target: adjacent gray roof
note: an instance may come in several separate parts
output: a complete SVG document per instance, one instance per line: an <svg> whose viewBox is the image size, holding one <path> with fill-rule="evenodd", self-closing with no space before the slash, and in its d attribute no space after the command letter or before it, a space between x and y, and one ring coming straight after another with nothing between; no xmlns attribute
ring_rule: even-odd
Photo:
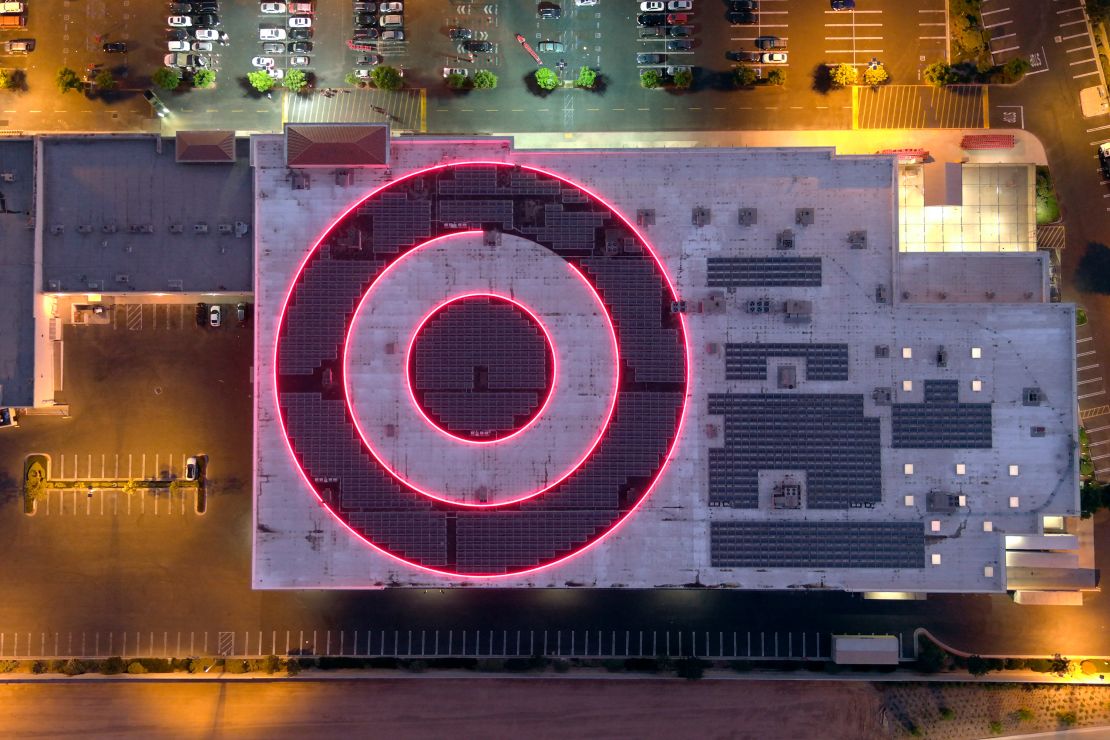
<svg viewBox="0 0 1110 740"><path fill-rule="evenodd" d="M34 298L34 233L31 216L33 209L33 141L29 139L5 139L0 142L0 338L0 405L28 406L33 404L34 353L34 319L32 309Z"/></svg>

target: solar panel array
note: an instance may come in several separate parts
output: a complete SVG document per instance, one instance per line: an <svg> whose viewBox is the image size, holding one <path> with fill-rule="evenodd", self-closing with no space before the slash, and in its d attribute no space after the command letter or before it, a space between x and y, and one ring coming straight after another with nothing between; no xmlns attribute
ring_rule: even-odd
<svg viewBox="0 0 1110 740"><path fill-rule="evenodd" d="M802 357L805 361L805 376L808 381L848 381L848 344L762 343L729 343L725 348L726 380L766 380L768 371L768 359L772 357Z"/></svg>
<svg viewBox="0 0 1110 740"><path fill-rule="evenodd" d="M908 403L894 404L892 408L892 446L896 448L992 448L992 411L990 403L959 403L959 382L954 380L925 380L924 385L924 403Z"/></svg>
<svg viewBox="0 0 1110 740"><path fill-rule="evenodd" d="M924 525L919 522L895 522L713 521L710 528L711 562L713 567L734 568L923 568L925 564Z"/></svg>
<svg viewBox="0 0 1110 740"><path fill-rule="evenodd" d="M806 499L808 509L840 509L876 503L882 499L880 420L863 415L863 396L851 394L708 394L708 413L724 416L724 446L708 450L709 500L710 505L755 509L759 503L758 474L760 470L804 470L806 474Z"/></svg>
<svg viewBox="0 0 1110 740"><path fill-rule="evenodd" d="M822 262L820 257L732 257L728 258L707 258L708 287L820 287L822 283Z"/></svg>
<svg viewBox="0 0 1110 740"><path fill-rule="evenodd" d="M669 311L673 298L659 268L639 245L638 237L602 204L555 178L508 166L464 165L424 173L376 195L338 225L327 245L314 254L296 285L279 335L278 374L279 403L297 460L324 499L354 529L376 545L420 565L466 574L504 573L527 569L561 557L598 537L642 501L673 444L685 401L685 339L679 317ZM352 312L369 280L394 260L428 238L458 231L459 225L489 218L510 234L530 238L576 265L594 284L617 329L621 347L622 371L613 418L589 459L567 479L540 496L512 506L479 511L427 498L393 476L364 449L342 400L335 397L335 381L326 386L323 366L334 367ZM486 361L488 388L497 383L492 361L463 357L462 367ZM606 232L614 232L620 249L607 249ZM567 444L588 444L591 440L574 439ZM451 359L463 349L452 344Z"/></svg>

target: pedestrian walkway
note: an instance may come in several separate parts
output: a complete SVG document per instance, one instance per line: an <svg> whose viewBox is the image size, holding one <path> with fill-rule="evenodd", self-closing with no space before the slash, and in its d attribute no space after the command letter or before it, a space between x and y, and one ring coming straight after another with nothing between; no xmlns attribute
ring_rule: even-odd
<svg viewBox="0 0 1110 740"><path fill-rule="evenodd" d="M856 88L853 95L854 119L859 129L888 128L912 129L927 128L956 129L973 129L989 127L986 102L988 94L985 87L977 85L951 85L941 88L925 85L889 85L876 88Z"/></svg>
<svg viewBox="0 0 1110 740"><path fill-rule="evenodd" d="M286 94L283 103L283 121L296 123L351 122L389 123L393 132L422 132L426 130L424 89L403 89L399 91L385 91L372 88L366 89L354 89L342 88L326 94L320 89L311 94Z"/></svg>

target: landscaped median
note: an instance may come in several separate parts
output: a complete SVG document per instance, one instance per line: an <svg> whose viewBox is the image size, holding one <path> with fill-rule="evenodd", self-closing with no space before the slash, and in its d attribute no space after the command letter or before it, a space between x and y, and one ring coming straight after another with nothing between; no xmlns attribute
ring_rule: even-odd
<svg viewBox="0 0 1110 740"><path fill-rule="evenodd" d="M119 491L129 495L140 492L149 492L153 494L163 492L172 494L192 490L196 492L195 508L198 514L203 514L206 509L206 487L201 480L189 481L178 479L110 479L100 480L78 479L68 480L47 478L47 459L41 455L30 455L25 459L23 488L24 498L24 510L26 514L34 514L38 504L53 490L66 491Z"/></svg>

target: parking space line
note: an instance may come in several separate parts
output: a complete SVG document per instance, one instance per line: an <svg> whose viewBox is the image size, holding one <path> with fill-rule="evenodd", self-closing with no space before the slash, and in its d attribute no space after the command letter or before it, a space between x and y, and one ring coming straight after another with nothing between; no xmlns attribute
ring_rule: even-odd
<svg viewBox="0 0 1110 740"><path fill-rule="evenodd" d="M1075 66L1081 64L1089 63L1093 63L1096 61L1095 58L1087 58L1089 59L1075 61L1069 63L1069 66Z"/></svg>
<svg viewBox="0 0 1110 740"><path fill-rule="evenodd" d="M1090 50L1091 46L1089 44L1079 47L1072 48L1066 50L1066 53L1071 53L1079 51Z"/></svg>
<svg viewBox="0 0 1110 740"><path fill-rule="evenodd" d="M1106 439L1088 443L1088 447L1093 447L1102 445L1110 443L1110 439Z"/></svg>
<svg viewBox="0 0 1110 740"><path fill-rule="evenodd" d="M1084 337L1076 340L1077 345L1078 343L1092 341L1092 337L1088 336L1089 337Z"/></svg>
<svg viewBox="0 0 1110 740"><path fill-rule="evenodd" d="M1097 70L1089 72L1079 74L1071 76L1073 79L1077 79L1099 74Z"/></svg>
<svg viewBox="0 0 1110 740"><path fill-rule="evenodd" d="M1099 367L1099 362L1094 364L1085 366L1077 368L1077 372L1081 372L1085 370L1097 368Z"/></svg>
<svg viewBox="0 0 1110 740"><path fill-rule="evenodd" d="M1077 19L1079 20L1070 21L1058 24L1061 28L1067 26L1081 24L1086 23L1085 19Z"/></svg>
<svg viewBox="0 0 1110 740"><path fill-rule="evenodd" d="M1064 41L1079 38L1089 38L1086 33L1078 33L1073 35L1065 36L1061 36L1061 41Z"/></svg>
<svg viewBox="0 0 1110 740"><path fill-rule="evenodd" d="M1090 350L1085 352L1076 354L1077 358L1092 355L1092 354L1096 354L1096 351L1092 350Z"/></svg>
<svg viewBox="0 0 1110 740"><path fill-rule="evenodd" d="M1092 434L1101 431L1110 430L1110 425L1107 425L1099 427L1086 430L1088 434Z"/></svg>
<svg viewBox="0 0 1110 740"><path fill-rule="evenodd" d="M1012 22L1012 20L1004 20L1006 21L1001 21L997 23L985 25L982 27L985 29L989 29L999 27L1007 24Z"/></svg>
<svg viewBox="0 0 1110 740"><path fill-rule="evenodd" d="M1103 377L1099 376L1088 380L1077 381L1077 385L1082 385L1101 382Z"/></svg>
<svg viewBox="0 0 1110 740"><path fill-rule="evenodd" d="M1069 12L1079 11L1083 10L1082 6L1077 6L1075 7L1069 8L1056 11L1057 15L1063 14Z"/></svg>
<svg viewBox="0 0 1110 740"><path fill-rule="evenodd" d="M1093 461L1110 458L1110 453L1108 453L1108 454L1090 458Z"/></svg>
<svg viewBox="0 0 1110 740"><path fill-rule="evenodd" d="M1086 394L1078 395L1077 399L1081 400L1083 399L1105 394L1105 388L1100 390Z"/></svg>
<svg viewBox="0 0 1110 740"><path fill-rule="evenodd" d="M1008 6L1000 9L985 11L981 11L981 16L986 16L991 14L1003 12L1010 10Z"/></svg>
<svg viewBox="0 0 1110 740"><path fill-rule="evenodd" d="M1014 46L1008 47L1001 49L991 51L994 54L998 54L1009 51L1020 49L1020 46Z"/></svg>

